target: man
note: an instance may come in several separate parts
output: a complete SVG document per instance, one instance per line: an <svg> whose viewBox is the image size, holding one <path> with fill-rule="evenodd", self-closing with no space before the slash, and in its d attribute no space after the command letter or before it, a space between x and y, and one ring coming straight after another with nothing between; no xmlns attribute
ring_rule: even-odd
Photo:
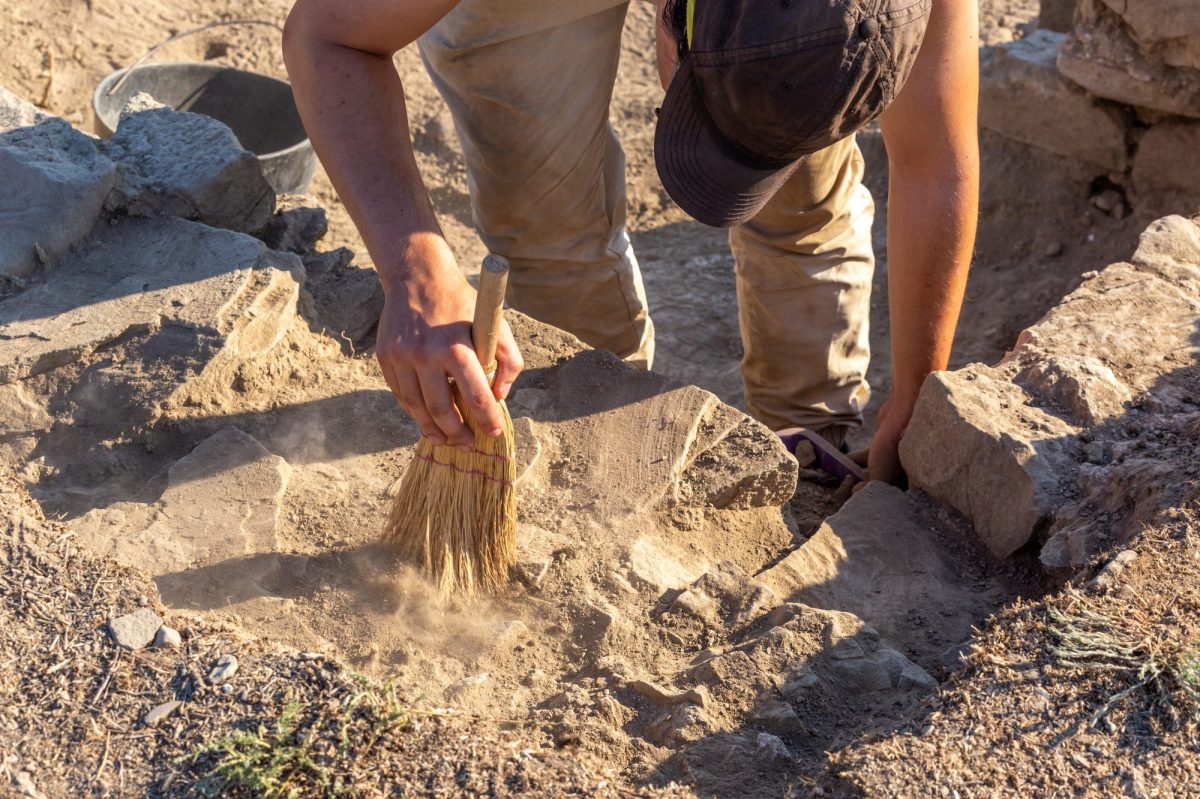
<svg viewBox="0 0 1200 799"><path fill-rule="evenodd" d="M709 224L728 226L736 263L747 403L752 414L774 429L799 426L818 430L836 444L860 418L865 402L873 205L861 182L862 162L852 133L878 114L890 162L888 263L894 373L892 393L881 409L868 461L871 479L900 480L897 448L926 374L946 367L973 244L979 172L976 135L977 13L975 0L659 0L658 65L667 92L656 134L656 161L665 186L684 209ZM468 339L473 295L443 238L416 166L409 137L403 90L391 59L395 51L418 39L428 69L451 109L466 159L475 220L487 248L511 260L510 305L630 360L650 365L654 338L638 266L625 232L624 158L607 120L627 0L297 0L285 30L285 55L306 129L377 265L386 296L376 350L388 386L430 439L469 449L472 440L452 402L448 378L454 379L483 428L500 432L498 407L523 365L509 330L501 334L496 380L490 388Z"/></svg>

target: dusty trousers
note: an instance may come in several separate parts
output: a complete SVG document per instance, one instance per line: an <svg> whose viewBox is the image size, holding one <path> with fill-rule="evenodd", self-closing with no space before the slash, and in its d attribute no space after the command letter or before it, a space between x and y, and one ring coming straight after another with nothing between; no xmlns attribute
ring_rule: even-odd
<svg viewBox="0 0 1200 799"><path fill-rule="evenodd" d="M418 42L428 71L449 106L464 155L475 225L487 249L511 260L508 302L521 312L572 333L588 344L649 367L653 360L654 333L639 267L626 232L625 157L608 119L628 2L606 0L463 0ZM874 263L870 235L874 203L861 181L864 162L852 138L811 156L755 219L730 231L730 245L736 263L737 303L743 348L742 373L748 411L773 430L798 425L815 428L859 424L869 393L866 380L870 291Z"/></svg>

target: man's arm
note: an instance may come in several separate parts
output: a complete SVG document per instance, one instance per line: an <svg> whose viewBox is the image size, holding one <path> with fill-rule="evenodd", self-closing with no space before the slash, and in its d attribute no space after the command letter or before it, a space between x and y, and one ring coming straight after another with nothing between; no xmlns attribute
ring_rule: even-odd
<svg viewBox="0 0 1200 799"><path fill-rule="evenodd" d="M976 0L935 0L922 48L904 89L880 119L890 168L888 215L888 277L894 388L880 413L877 432L869 451L870 478L896 483L901 475L898 453L899 441L909 421L922 383L929 373L947 367L974 246L979 188L979 163L977 121L978 85L978 14Z"/></svg>
<svg viewBox="0 0 1200 799"><path fill-rule="evenodd" d="M391 56L430 28L456 4L458 0L297 0L284 27L284 54L299 109L313 146L362 236L378 270L386 297L377 338L377 354L387 385L432 441L469 448L474 442L454 404L447 377L454 378L477 422L497 436L503 422L494 397L504 398L523 363L509 329L505 325L497 350L498 372L491 388L471 346L470 329L475 294L458 268L437 221L413 154L402 85Z"/></svg>

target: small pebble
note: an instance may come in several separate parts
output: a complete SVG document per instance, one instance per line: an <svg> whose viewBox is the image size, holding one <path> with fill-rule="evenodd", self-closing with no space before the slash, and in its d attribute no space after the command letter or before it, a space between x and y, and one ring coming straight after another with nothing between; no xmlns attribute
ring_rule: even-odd
<svg viewBox="0 0 1200 799"><path fill-rule="evenodd" d="M214 685L226 682L235 675L239 667L238 659L235 655L229 654L221 656L209 673L207 679L209 683Z"/></svg>
<svg viewBox="0 0 1200 799"><path fill-rule="evenodd" d="M112 638L117 645L123 648L136 651L144 648L153 642L159 629L163 626L162 621L153 610L146 608L141 608L134 612L108 621L108 629Z"/></svg>
<svg viewBox="0 0 1200 799"><path fill-rule="evenodd" d="M1046 247L1045 254L1048 257L1055 258L1062 255L1064 251L1064 245L1060 242L1053 242Z"/></svg>
<svg viewBox="0 0 1200 799"><path fill-rule="evenodd" d="M175 649L180 647L182 643L181 634L176 630L166 625L162 625L159 629L154 639L153 646L157 648L170 648Z"/></svg>
<svg viewBox="0 0 1200 799"><path fill-rule="evenodd" d="M155 707L146 713L142 719L142 723L147 726L153 726L163 719L175 712L183 703L178 700L172 700L163 703Z"/></svg>

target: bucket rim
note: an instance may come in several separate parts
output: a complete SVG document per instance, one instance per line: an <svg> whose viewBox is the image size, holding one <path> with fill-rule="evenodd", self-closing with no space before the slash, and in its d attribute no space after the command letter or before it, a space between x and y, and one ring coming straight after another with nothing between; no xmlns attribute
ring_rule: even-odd
<svg viewBox="0 0 1200 799"><path fill-rule="evenodd" d="M177 60L140 64L134 67L123 67L110 73L100 80L92 94L92 111L102 123L100 104L104 92L127 72L158 67L184 66L209 68L213 71L233 71L268 79L291 87L290 81L279 77L261 72L225 65L183 60ZM311 147L311 139L307 135L298 142L286 148L257 155L260 160L289 154ZM111 129L115 134L115 123ZM119 121L119 111L116 119Z"/></svg>

